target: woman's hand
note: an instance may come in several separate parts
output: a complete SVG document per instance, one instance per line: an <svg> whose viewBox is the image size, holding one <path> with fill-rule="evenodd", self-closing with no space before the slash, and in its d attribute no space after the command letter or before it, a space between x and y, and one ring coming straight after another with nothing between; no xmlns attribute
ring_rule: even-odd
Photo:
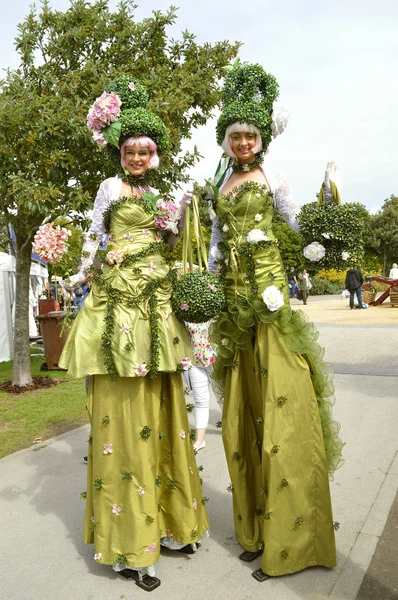
<svg viewBox="0 0 398 600"><path fill-rule="evenodd" d="M172 247L173 247L178 243L179 235L181 235L185 225L185 215L187 206L191 205L194 192L193 190L186 190L180 202L180 208L181 214L180 218L178 222L178 231L179 231L178 235L170 233L167 239L167 243Z"/></svg>
<svg viewBox="0 0 398 600"><path fill-rule="evenodd" d="M62 282L64 283L64 287L68 290L72 290L76 287L87 282L87 277L86 275L83 271L79 271L78 273L74 275L69 278L68 282Z"/></svg>
<svg viewBox="0 0 398 600"><path fill-rule="evenodd" d="M335 162L332 161L327 163L325 172L325 176L324 180L326 184L330 181L334 181L333 182L336 186L339 192L341 191L341 185L340 174L338 166Z"/></svg>

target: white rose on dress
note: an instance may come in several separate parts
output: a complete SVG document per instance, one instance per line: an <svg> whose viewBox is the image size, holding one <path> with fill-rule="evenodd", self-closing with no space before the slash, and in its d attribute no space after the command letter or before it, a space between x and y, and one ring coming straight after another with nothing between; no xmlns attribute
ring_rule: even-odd
<svg viewBox="0 0 398 600"><path fill-rule="evenodd" d="M324 258L325 254L325 250L324 246L319 243L315 241L309 245L304 248L303 253L306 258L312 262L316 262Z"/></svg>
<svg viewBox="0 0 398 600"><path fill-rule="evenodd" d="M262 298L268 309L273 312L281 308L284 304L284 300L282 292L274 285L267 287L262 293Z"/></svg>
<svg viewBox="0 0 398 600"><path fill-rule="evenodd" d="M274 102L272 112L272 125L271 123L272 133L274 138L282 133L286 127L289 119L289 115L288 111L281 106L276 102Z"/></svg>
<svg viewBox="0 0 398 600"><path fill-rule="evenodd" d="M261 214L257 213L254 218L254 219L256 222L260 222L262 220L263 216Z"/></svg>
<svg viewBox="0 0 398 600"><path fill-rule="evenodd" d="M350 257L350 253L346 251L343 251L341 255L342 259L342 260L346 261Z"/></svg>
<svg viewBox="0 0 398 600"><path fill-rule="evenodd" d="M246 237L246 241L249 243L257 243L261 241L269 241L269 239L265 234L264 232L259 229L254 229L250 231L249 231Z"/></svg>

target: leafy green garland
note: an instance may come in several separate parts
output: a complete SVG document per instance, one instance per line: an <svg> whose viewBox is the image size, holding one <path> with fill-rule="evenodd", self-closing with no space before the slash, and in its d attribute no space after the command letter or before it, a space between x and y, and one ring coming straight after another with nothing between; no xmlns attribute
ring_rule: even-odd
<svg viewBox="0 0 398 600"><path fill-rule="evenodd" d="M149 368L150 376L154 379L158 373L160 354L160 345L158 321L160 317L157 313L157 299L155 295L156 290L165 283L170 281L169 275L161 279L148 282L140 295L134 299L125 299L123 293L116 289L106 282L100 270L95 270L93 277L94 281L98 286L100 290L105 292L108 298L106 306L105 325L105 329L101 337L101 347L104 357L106 369L112 382L118 378L118 373L114 362L112 348L112 340L114 332L115 320L114 308L117 303L123 304L129 308L134 308L148 298L150 298L149 304L150 312L149 318L151 333L151 360Z"/></svg>
<svg viewBox="0 0 398 600"><path fill-rule="evenodd" d="M162 249L163 251L164 242L163 241L159 242L152 242L146 247L142 250L136 253L127 255L122 261L119 268L124 268L133 266L136 262L142 259L151 254L159 254L163 255Z"/></svg>
<svg viewBox="0 0 398 600"><path fill-rule="evenodd" d="M156 378L158 373L159 365L160 354L159 321L160 317L157 311L158 300L154 294L151 294L149 301L149 322L151 334L151 361L149 367L149 374L151 378Z"/></svg>
<svg viewBox="0 0 398 600"><path fill-rule="evenodd" d="M262 193L273 203L273 195L272 193L265 184L261 184L252 180L248 180L239 185L234 187L228 194L219 194L219 198L225 198L226 202L231 203L238 201L248 191L257 191L258 193Z"/></svg>
<svg viewBox="0 0 398 600"><path fill-rule="evenodd" d="M268 241L260 241L254 244L246 242L238 245L236 249L237 253L245 258L246 275L245 279L249 282L250 290L253 296L257 296L258 292L258 285L255 277L256 265L253 256L257 249L271 248L270 257L275 258L277 251L277 247L276 242L270 240ZM273 196L267 186L253 181L246 181L240 185L235 187L227 194L220 194L219 197L223 198L226 203L230 204L239 202L246 192L255 192L264 194L266 196L265 203L269 203L273 206ZM222 260L216 261L219 265L220 269L220 278L225 279L228 269L228 260L230 248L227 242L222 240L218 243L218 248L222 256ZM223 236L223 227L226 223L222 217L219 217L219 230ZM283 283L280 289L283 290Z"/></svg>
<svg viewBox="0 0 398 600"><path fill-rule="evenodd" d="M124 196L120 197L118 200L112 201L104 212L103 215L105 230L105 232L109 234L110 232L111 221L113 216L125 203L129 202L140 206L150 214L152 215L153 211L151 206L148 200L149 192L142 197L136 196L138 195Z"/></svg>

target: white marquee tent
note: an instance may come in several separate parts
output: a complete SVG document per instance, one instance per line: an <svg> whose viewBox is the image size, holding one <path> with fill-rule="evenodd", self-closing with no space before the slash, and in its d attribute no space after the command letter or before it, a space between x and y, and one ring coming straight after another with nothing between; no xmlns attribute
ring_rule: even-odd
<svg viewBox="0 0 398 600"><path fill-rule="evenodd" d="M15 300L15 258L12 256L0 251L0 362L8 361L13 358L13 327ZM48 270L43 266L32 262L30 272L29 303L30 308L29 315L29 332L31 337L37 337L37 329L34 317L34 313L33 309L37 306L39 298L48 279Z"/></svg>

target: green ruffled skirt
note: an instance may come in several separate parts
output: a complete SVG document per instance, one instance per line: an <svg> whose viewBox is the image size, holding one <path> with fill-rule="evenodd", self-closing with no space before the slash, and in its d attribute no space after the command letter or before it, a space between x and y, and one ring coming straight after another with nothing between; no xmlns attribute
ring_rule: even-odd
<svg viewBox="0 0 398 600"><path fill-rule="evenodd" d="M252 552L263 550L261 565L263 572L273 577L295 572L310 566L334 567L336 563L335 539L328 477L341 463L342 443L338 436L339 426L332 418L333 390L330 368L322 362L323 351L316 341L317 331L305 318L303 313L292 311L288 305L273 314L260 299L250 305L245 299L230 304L230 311L221 314L211 329L211 337L219 351L213 375L224 398L222 422L223 439L231 481L235 527L238 540L244 549Z"/></svg>

